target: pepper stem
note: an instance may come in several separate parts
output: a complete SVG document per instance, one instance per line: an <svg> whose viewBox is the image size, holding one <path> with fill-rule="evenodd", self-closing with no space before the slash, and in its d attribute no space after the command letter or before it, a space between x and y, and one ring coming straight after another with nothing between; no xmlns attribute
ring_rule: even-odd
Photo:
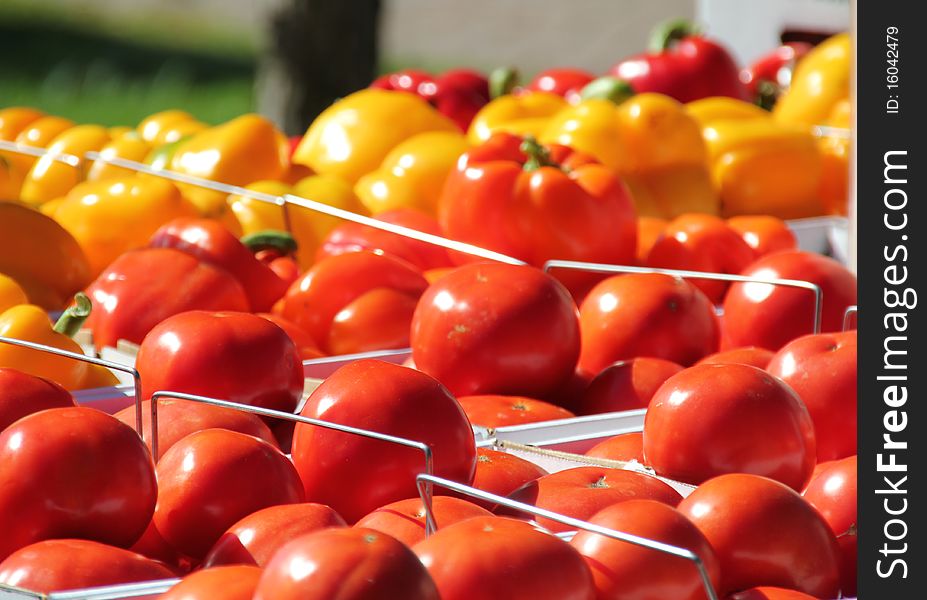
<svg viewBox="0 0 927 600"><path fill-rule="evenodd" d="M582 88L580 92L580 96L582 100L595 99L605 99L610 101L617 105L632 97L636 93L630 83L619 78L608 76L604 76L594 80Z"/></svg>
<svg viewBox="0 0 927 600"><path fill-rule="evenodd" d="M515 68L509 67L500 67L493 70L490 74L488 78L490 97L492 99L511 93L514 88L518 85L519 79L519 73Z"/></svg>
<svg viewBox="0 0 927 600"><path fill-rule="evenodd" d="M83 324L90 315L92 310L92 302L88 296L83 292L78 292L74 297L75 303L67 308L62 314L53 326L54 331L72 337L79 331Z"/></svg>
<svg viewBox="0 0 927 600"><path fill-rule="evenodd" d="M531 136L526 136L522 142L519 149L527 155L527 159L523 166L524 171L532 171L545 166L559 168L559 165L550 159L550 153L549 149L537 142L537 140Z"/></svg>
<svg viewBox="0 0 927 600"><path fill-rule="evenodd" d="M283 256L291 254L297 250L298 244L292 235L287 232L276 230L263 230L243 236L240 241L253 252L257 252L268 249L276 250Z"/></svg>
<svg viewBox="0 0 927 600"><path fill-rule="evenodd" d="M649 45L649 49L654 52L660 52L665 51L684 38L695 35L699 35L703 32L697 25L690 21L685 19L673 19L659 24L652 32Z"/></svg>

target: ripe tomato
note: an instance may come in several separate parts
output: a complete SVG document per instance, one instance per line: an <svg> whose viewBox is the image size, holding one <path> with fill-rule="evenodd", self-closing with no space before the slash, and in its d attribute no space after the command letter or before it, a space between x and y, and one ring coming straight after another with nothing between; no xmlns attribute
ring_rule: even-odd
<svg viewBox="0 0 927 600"><path fill-rule="evenodd" d="M841 592L846 596L856 596L857 566L857 458L855 455L833 463L812 480L808 487L802 494L805 499L820 512L836 537L841 555Z"/></svg>
<svg viewBox="0 0 927 600"><path fill-rule="evenodd" d="M209 568L197 571L185 577L167 592L159 596L158 600L251 600L262 572L259 567L244 565L234 565Z"/></svg>
<svg viewBox="0 0 927 600"><path fill-rule="evenodd" d="M812 292L804 289L761 283L734 283L723 301L724 315L722 322L722 349L750 346L758 346L775 351L793 339L813 332L813 316L814 298ZM821 332L841 331L845 309L857 302L856 277L835 260L814 253L794 250L778 252L759 259L744 270L743 275L767 279L794 279L812 282L820 286L823 293Z"/></svg>
<svg viewBox="0 0 927 600"><path fill-rule="evenodd" d="M723 365L697 365L669 378L653 397L645 417L643 440L645 458L658 474L696 485L715 476L730 473L749 473L770 477L800 491L811 476L815 462L815 436L810 415L797 395L780 380L757 368L740 364Z"/></svg>
<svg viewBox="0 0 927 600"><path fill-rule="evenodd" d="M629 432L612 437L598 443L586 452L585 456L623 461L628 461L635 460L642 464L646 464L643 454L643 432Z"/></svg>
<svg viewBox="0 0 927 600"><path fill-rule="evenodd" d="M719 352L712 354L700 360L697 364L743 364L762 369L766 369L770 361L774 357L774 353L766 349L753 346L748 346Z"/></svg>
<svg viewBox="0 0 927 600"><path fill-rule="evenodd" d="M632 471L602 467L589 466L572 468L547 475L526 484L508 496L513 499L565 515L585 520L607 506L635 498L650 499L676 506L682 498L672 487L655 477ZM570 531L571 527L542 517L536 517L538 524L554 532ZM512 509L501 507L495 512L511 514Z"/></svg>
<svg viewBox="0 0 927 600"><path fill-rule="evenodd" d="M477 459L476 472L471 486L475 488L501 496L506 496L527 483L548 474L546 470L535 464L511 453L485 448L477 448ZM490 510L496 505L468 496L461 496L468 500Z"/></svg>
<svg viewBox="0 0 927 600"><path fill-rule="evenodd" d="M142 535L128 550L146 557L163 563L179 574L189 572L189 560L181 555L165 541L157 529L152 519Z"/></svg>
<svg viewBox="0 0 927 600"><path fill-rule="evenodd" d="M669 221L661 218L648 216L639 216L637 227L637 248L636 255L638 264L645 264L648 255L651 249L662 234Z"/></svg>
<svg viewBox="0 0 927 600"><path fill-rule="evenodd" d="M301 415L422 442L429 445L434 453L434 474L464 483L471 482L475 470L476 454L472 429L460 405L439 382L422 372L377 360L359 360L347 364L328 377L310 396ZM301 477L308 500L328 504L351 524L372 510L390 502L416 496L415 476L425 470L423 452L396 444L300 423L296 426L293 441L293 461Z"/></svg>
<svg viewBox="0 0 927 600"><path fill-rule="evenodd" d="M576 307L566 289L552 277L532 267L485 263L463 266L433 283L419 301L412 324L411 341L414 361L418 368L438 379L456 395L491 394L507 394L543 397L563 384L572 376L579 352L579 330Z"/></svg>
<svg viewBox="0 0 927 600"><path fill-rule="evenodd" d="M682 366L670 361L657 358L639 357L631 359L619 361L604 368L589 384L584 391L577 406L577 414L588 415L646 408L655 392L666 379L682 370Z"/></svg>
<svg viewBox="0 0 927 600"><path fill-rule="evenodd" d="M756 258L755 251L724 220L716 216L704 214L685 214L677 217L668 224L647 255L646 264L652 267L700 271L731 274L738 274ZM727 282L704 279L689 280L698 287L715 303L720 303L728 286Z"/></svg>
<svg viewBox="0 0 927 600"><path fill-rule="evenodd" d="M296 538L281 548L266 567L255 592L254 600L328 600L334 598L341 600L439 600L439 595L434 582L424 567L408 547L386 534L366 528L338 528L318 531Z"/></svg>
<svg viewBox="0 0 927 600"><path fill-rule="evenodd" d="M269 321L250 313L190 311L168 318L153 328L141 343L136 362L142 381L143 395L147 400L155 390L167 390L202 395L257 406L292 412L300 400L304 383L302 365L297 348L284 331Z"/></svg>
<svg viewBox="0 0 927 600"><path fill-rule="evenodd" d="M530 398L518 396L490 395L459 396L458 401L472 424L492 428L575 417L573 413L565 409L550 403Z"/></svg>
<svg viewBox="0 0 927 600"><path fill-rule="evenodd" d="M110 415L91 408L74 407L49 409L19 419L0 435L0 559L27 545L44 539L68 537L86 538L124 547L132 545L143 533L154 509L157 492L154 467L148 450L134 431Z"/></svg>
<svg viewBox="0 0 927 600"><path fill-rule="evenodd" d="M160 459L169 448L189 434L206 429L217 428L240 432L260 438L278 448L277 441L266 424L258 416L237 410L188 401L166 398L158 401L158 446L159 454L156 460ZM143 432L146 445L151 446L151 437L150 400L144 400L142 404ZM113 416L134 429L136 422L134 404L118 412Z"/></svg>
<svg viewBox="0 0 927 600"><path fill-rule="evenodd" d="M50 408L75 407L76 403L70 393L58 384L50 380L28 374L12 368L6 368L0 367L0 432L24 416Z"/></svg>
<svg viewBox="0 0 927 600"><path fill-rule="evenodd" d="M570 542L584 557L591 570L599 598L641 598L687 600L704 600L708 598L699 572L695 564L685 559L586 531L579 531ZM688 549L700 557L715 589L721 581L718 561L710 544L694 524L674 508L653 500L630 500L604 508L590 518L588 522L607 528Z"/></svg>
<svg viewBox="0 0 927 600"><path fill-rule="evenodd" d="M0 564L0 583L43 593L143 581L174 578L175 574L162 564L127 550L92 541L79 539L55 539L38 542L24 547L6 557Z"/></svg>
<svg viewBox="0 0 927 600"><path fill-rule="evenodd" d="M207 429L187 436L175 444L164 454L157 467L159 490L154 522L157 529L169 544L183 554L198 559L202 558L226 530L242 518L262 508L279 504L290 504L304 501L298 474L286 456L268 443L249 435L222 429Z"/></svg>
<svg viewBox="0 0 927 600"><path fill-rule="evenodd" d="M679 504L678 509L700 529L713 547L720 562L722 575L721 594L758 586L778 586L800 590L818 598L835 598L839 587L837 543L826 522L815 509L790 488L771 479L750 474L730 474L711 479L700 486Z"/></svg>
<svg viewBox="0 0 927 600"><path fill-rule="evenodd" d="M753 588L736 593L728 597L728 600L818 600L814 597L799 591L782 588L764 586Z"/></svg>
<svg viewBox="0 0 927 600"><path fill-rule="evenodd" d="M420 498L416 497L392 503L377 509L360 519L354 526L376 530L387 534L409 546L425 539L426 511ZM454 497L444 496L433 496L432 501L432 509L436 525L440 528L470 518L493 515L489 511L471 502Z"/></svg>
<svg viewBox="0 0 927 600"><path fill-rule="evenodd" d="M372 300L360 300L360 305L351 305L370 292L379 289L388 289L416 300L429 285L418 269L401 259L368 251L359 251L328 257L315 264L291 286L284 297L282 315L309 333L320 349L331 355L333 344L339 343L336 333L332 331L333 320L348 307L352 319L359 318L368 323L377 318L376 326L367 331L375 342L382 334L378 332L378 327L385 327L392 333L399 324L407 327L409 322L403 304L395 303L402 310L394 316L389 311L390 306L380 307L380 303ZM349 328L348 317L344 315L338 327L357 333L357 327ZM358 343L356 337L352 343Z"/></svg>
<svg viewBox="0 0 927 600"><path fill-rule="evenodd" d="M579 367L589 372L598 373L613 362L643 356L666 359L683 365L689 365L718 349L718 322L710 300L693 285L681 279L659 274L629 274L611 277L598 284L583 301L580 310L580 321L582 344Z"/></svg>
<svg viewBox="0 0 927 600"><path fill-rule="evenodd" d="M346 527L346 523L334 510L325 505L313 503L300 503L271 506L257 511L243 518L229 528L212 547L202 562L205 567L212 567L218 565L241 564L265 567L277 550L289 541L311 532L332 527Z"/></svg>
<svg viewBox="0 0 927 600"><path fill-rule="evenodd" d="M739 234L742 238L754 251L758 258L782 250L794 250L798 248L797 240L794 234L785 221L773 216L763 215L755 215L751 216L738 216L727 219L727 225Z"/></svg>
<svg viewBox="0 0 927 600"><path fill-rule="evenodd" d="M349 303L337 313L331 323L329 334L328 351L333 355L358 353L386 349L408 348L409 344L409 335L410 325L419 297L388 288L377 288L363 294Z"/></svg>
<svg viewBox="0 0 927 600"><path fill-rule="evenodd" d="M315 341L309 333L291 321L279 315L271 313L256 313L260 316L272 322L285 331L296 346L302 360L310 360L324 356L324 354L318 347Z"/></svg>
<svg viewBox="0 0 927 600"><path fill-rule="evenodd" d="M581 555L565 541L541 531L526 522L502 517L479 517L459 522L439 530L431 537L415 545L413 549L434 579L443 600L489 600L503 598L510 600L592 600L595 596L591 574Z"/></svg>
<svg viewBox="0 0 927 600"><path fill-rule="evenodd" d="M804 336L789 343L776 354L768 365L768 371L783 380L794 389L807 407L813 421L817 443L817 459L822 462L853 455L856 451L857 421L857 331Z"/></svg>

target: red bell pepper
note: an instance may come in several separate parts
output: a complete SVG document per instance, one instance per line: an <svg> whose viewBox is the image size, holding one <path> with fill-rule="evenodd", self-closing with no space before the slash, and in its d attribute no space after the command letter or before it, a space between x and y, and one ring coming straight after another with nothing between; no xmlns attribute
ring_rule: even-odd
<svg viewBox="0 0 927 600"><path fill-rule="evenodd" d="M790 42L779 47L761 57L748 67L742 70L740 76L750 95L759 105L767 109L771 108L780 94L789 86L792 72L799 59L810 51L812 45L805 42Z"/></svg>
<svg viewBox="0 0 927 600"><path fill-rule="evenodd" d="M693 25L686 21L672 21L659 26L654 32L651 42L651 51L625 59L611 68L609 74L628 82L636 93L655 92L665 94L685 103L705 97L724 96L745 100L749 98L745 86L740 82L738 65L724 47L698 34Z"/></svg>
<svg viewBox="0 0 927 600"><path fill-rule="evenodd" d="M564 97L569 103L577 103L581 100L580 91L589 83L595 79L594 75L582 69L570 68L550 68L539 73L527 84L526 89L533 91L541 91L555 94Z"/></svg>
<svg viewBox="0 0 927 600"><path fill-rule="evenodd" d="M469 69L454 69L437 76L418 70L407 69L381 76L372 82L370 87L389 90L404 91L415 94L427 101L440 112L454 121L463 131L467 130L474 116L490 99L489 84L485 76Z"/></svg>

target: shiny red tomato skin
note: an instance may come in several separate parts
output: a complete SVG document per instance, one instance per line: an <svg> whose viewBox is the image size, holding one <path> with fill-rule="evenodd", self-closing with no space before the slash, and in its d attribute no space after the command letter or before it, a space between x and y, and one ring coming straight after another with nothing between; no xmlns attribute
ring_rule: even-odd
<svg viewBox="0 0 927 600"><path fill-rule="evenodd" d="M730 288L723 302L722 337L721 349L749 346L757 346L776 351L793 339L813 332L814 296L810 290L759 283L735 283ZM857 282L855 276L835 260L815 253L794 250L778 252L759 259L744 270L741 274L766 279L792 279L812 282L820 286L823 294L823 304L821 332L841 331L845 309L857 303Z"/></svg>
<svg viewBox="0 0 927 600"><path fill-rule="evenodd" d="M475 488L505 497L527 483L548 474L546 470L535 464L511 453L481 447L477 449L477 459L476 472L471 486ZM491 503L468 496L460 495L465 499L492 511L496 503Z"/></svg>
<svg viewBox="0 0 927 600"><path fill-rule="evenodd" d="M815 462L815 441L813 424L807 410L794 391L780 380L757 368L739 364L724 365L697 365L669 378L653 397L645 417L643 440L645 458L659 475L696 485L716 476L731 473L750 473L772 478L800 492L811 476Z"/></svg>
<svg viewBox="0 0 927 600"><path fill-rule="evenodd" d="M0 367L0 432L24 416L50 408L75 407L76 403L69 392L53 381L28 374L12 368Z"/></svg>
<svg viewBox="0 0 927 600"><path fill-rule="evenodd" d="M262 508L282 504L302 503L303 495L298 474L289 459L273 446L253 436L222 429L207 429L187 436L170 448L159 461L157 469L159 487L158 502L154 515L155 526L167 542L181 553L200 560L226 530L242 518Z"/></svg>
<svg viewBox="0 0 927 600"><path fill-rule="evenodd" d="M841 592L846 596L856 596L857 578L857 455L834 462L813 479L802 495L813 506L820 512L836 537L841 552Z"/></svg>
<svg viewBox="0 0 927 600"><path fill-rule="evenodd" d="M414 361L418 368L438 379L456 395L503 394L542 397L563 385L573 374L579 352L580 340L576 306L566 289L552 277L533 267L486 263L478 263L460 267L433 283L421 297L412 322L411 341Z"/></svg>
<svg viewBox="0 0 927 600"><path fill-rule="evenodd" d="M300 356L302 360L308 360L318 358L325 355L318 347L315 341L309 333L291 321L279 315L271 313L256 313L260 316L272 322L285 331L294 343L299 351Z"/></svg>
<svg viewBox="0 0 927 600"><path fill-rule="evenodd" d="M718 344L718 322L711 302L699 289L684 280L661 274L630 274L611 277L598 284L589 294L580 307L582 350L579 361L579 367L589 372L598 373L613 362L643 356L665 359L686 366L717 350Z"/></svg>
<svg viewBox="0 0 927 600"><path fill-rule="evenodd" d="M762 586L742 591L729 596L727 600L818 600L814 597L799 591L783 588Z"/></svg>
<svg viewBox="0 0 927 600"><path fill-rule="evenodd" d="M365 293L345 305L335 316L330 326L326 348L333 355L341 355L368 352L378 350L407 348L409 344L410 326L419 297L389 288L376 288Z"/></svg>
<svg viewBox="0 0 927 600"><path fill-rule="evenodd" d="M772 359L775 353L766 349L753 346L747 347L735 348L711 354L701 360L696 364L744 364L765 370L769 363Z"/></svg>
<svg viewBox="0 0 927 600"><path fill-rule="evenodd" d="M560 407L541 400L519 396L511 396L489 394L485 395L460 396L458 400L472 424L492 428L570 418L575 416L572 412Z"/></svg>
<svg viewBox="0 0 927 600"><path fill-rule="evenodd" d="M264 318L248 313L191 311L170 317L152 329L142 342L137 356L136 365L142 380L143 398L148 399L155 390L166 390L201 395L246 404L290 412L296 408L303 390L304 380L301 360L296 346L282 329Z"/></svg>
<svg viewBox="0 0 927 600"><path fill-rule="evenodd" d="M406 545L411 546L425 539L426 513L421 499L417 497L392 503L379 508L360 519L354 526L371 529L388 534ZM492 517L491 512L471 502L450 496L433 496L431 507L436 525L440 528L469 518L480 517Z"/></svg>
<svg viewBox="0 0 927 600"><path fill-rule="evenodd" d="M241 564L265 567L276 551L289 541L311 532L327 528L348 526L344 521L331 507L314 503L301 503L271 506L257 511L241 519L226 531L216 542L203 560L203 567L211 567L220 565Z"/></svg>
<svg viewBox="0 0 927 600"><path fill-rule="evenodd" d="M667 484L655 477L632 471L612 468L588 466L571 468L544 476L523 486L509 495L512 499L565 515L585 520L607 506L635 498L650 499L674 506L680 502L681 495ZM554 532L570 531L570 527L543 517L536 517L538 524ZM512 510L499 506L497 513L512 514Z"/></svg>
<svg viewBox="0 0 927 600"><path fill-rule="evenodd" d="M189 560L178 552L166 542L158 531L152 519L142 535L129 549L131 551L164 564L179 574L187 573L191 565Z"/></svg>
<svg viewBox="0 0 927 600"><path fill-rule="evenodd" d="M234 565L209 568L197 571L186 576L176 585L167 592L158 597L158 600L251 600L262 572L259 567L244 565Z"/></svg>
<svg viewBox="0 0 927 600"><path fill-rule="evenodd" d="M815 433L817 441L817 460L823 462L856 454L857 421L857 331L838 333L803 336L787 344L773 357L767 368L770 373L782 379L794 389L807 407L815 426Z"/></svg>
<svg viewBox="0 0 927 600"><path fill-rule="evenodd" d="M588 450L584 455L595 458L602 458L612 460L628 461L635 460L642 464L646 464L643 454L643 432L630 432L628 433L620 434L600 442Z"/></svg>
<svg viewBox="0 0 927 600"><path fill-rule="evenodd" d="M172 578L176 575L164 565L127 550L92 541L79 539L55 539L38 542L22 548L5 558L0 564L0 583L19 587L42 593L135 582Z"/></svg>
<svg viewBox="0 0 927 600"><path fill-rule="evenodd" d="M467 484L472 480L476 462L475 444L471 426L462 409L451 394L435 379L422 372L381 361L368 359L351 362L330 375L310 396L301 412L303 416L361 428L428 444L432 448L434 474ZM307 500L330 505L350 524L379 506L417 495L415 476L425 470L424 454L417 449L301 423L296 426L293 442L293 461L302 479Z"/></svg>
<svg viewBox="0 0 927 600"><path fill-rule="evenodd" d="M783 484L767 478L748 474L731 474L717 477L702 484L679 504L678 509L701 530L713 547L721 565L722 583L718 591L723 594L758 586L777 586L799 590L820 598L836 598L839 585L839 553L836 540L822 516L798 494Z"/></svg>
<svg viewBox="0 0 927 600"><path fill-rule="evenodd" d="M588 415L646 408L655 392L666 379L682 370L682 366L668 360L646 357L639 357L620 361L606 367L594 377L584 391L577 407L577 414Z"/></svg>
<svg viewBox="0 0 927 600"><path fill-rule="evenodd" d="M501 517L478 517L456 523L438 530L433 536L415 545L413 550L431 574L440 592L442 600L492 600L503 598L510 600L592 600L595 596L591 575L581 555L567 543L522 521Z"/></svg>
<svg viewBox="0 0 927 600"><path fill-rule="evenodd" d="M785 221L772 216L764 215L752 215L750 216L738 216L727 219L727 225L738 233L743 239L756 253L757 258L780 251L797 249L798 245L796 237Z"/></svg>
<svg viewBox="0 0 927 600"><path fill-rule="evenodd" d="M585 558L592 572L599 598L707 600L708 596L698 570L694 563L678 557L585 531L579 531L570 542ZM674 508L653 500L629 500L605 508L591 517L588 522L607 528L688 549L700 557L715 589L720 581L720 570L717 558L709 542L693 523Z"/></svg>
<svg viewBox="0 0 927 600"><path fill-rule="evenodd" d="M296 538L278 551L265 569L254 596L254 600L328 600L335 597L341 600L439 600L439 594L431 577L409 548L386 534L366 528L338 528L318 531Z"/></svg>
<svg viewBox="0 0 927 600"><path fill-rule="evenodd" d="M70 537L90 539L124 547L131 546L143 533L154 509L157 491L154 467L149 452L135 432L112 416L92 408L75 407L49 409L19 419L0 435L0 560L23 546L46 539Z"/></svg>

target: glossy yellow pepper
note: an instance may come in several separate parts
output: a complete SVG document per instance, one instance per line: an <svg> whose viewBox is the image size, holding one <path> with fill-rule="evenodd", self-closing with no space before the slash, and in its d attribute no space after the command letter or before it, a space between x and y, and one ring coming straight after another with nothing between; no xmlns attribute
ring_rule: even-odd
<svg viewBox="0 0 927 600"><path fill-rule="evenodd" d="M293 154L292 161L309 167L320 175L334 175L353 185L362 176L379 167L388 153L400 143L417 134L428 131L457 131L457 125L417 96L404 92L365 88L337 101L319 115L310 126Z"/></svg>
<svg viewBox="0 0 927 600"><path fill-rule="evenodd" d="M145 141L154 146L165 143L165 136L168 131L182 123L187 122L196 122L196 119L190 113L181 110L173 109L152 114L141 121L136 129L138 133Z"/></svg>
<svg viewBox="0 0 927 600"><path fill-rule="evenodd" d="M495 131L502 131L519 135L530 135L537 138L541 135L551 117L560 112L569 105L563 97L545 92L528 92L518 95L507 94L497 97L481 108L472 121L467 134L471 144L476 145L486 141Z"/></svg>
<svg viewBox="0 0 927 600"><path fill-rule="evenodd" d="M793 73L789 89L778 99L773 109L776 119L782 122L807 126L822 125L834 110L838 102L849 97L853 55L849 33L841 33L826 40L814 48L799 61Z"/></svg>
<svg viewBox="0 0 927 600"><path fill-rule="evenodd" d="M129 130L118 137L114 138L100 150L100 154L107 158L119 158L139 162L143 161L151 151L151 146L146 142L133 130ZM94 161L87 173L86 180L95 181L125 176L132 173L121 167L113 165L104 161Z"/></svg>
<svg viewBox="0 0 927 600"><path fill-rule="evenodd" d="M150 237L160 226L175 218L196 216L196 210L181 194L175 185L167 180L130 174L102 181L90 181L77 185L57 206L52 216L77 240L90 264L91 276L95 277L124 252L147 245Z"/></svg>
<svg viewBox="0 0 927 600"><path fill-rule="evenodd" d="M96 125L80 125L71 128L58 135L48 146L50 153L38 159L32 167L23 182L20 197L21 201L36 207L44 202L64 195L81 180L81 167L54 161L53 154L67 154L82 158L85 152L99 150L111 140L106 128Z"/></svg>
<svg viewBox="0 0 927 600"><path fill-rule="evenodd" d="M25 107L11 107L0 110L0 140L11 141L15 140L18 134L30 124L42 117L44 113L36 109Z"/></svg>
<svg viewBox="0 0 927 600"><path fill-rule="evenodd" d="M314 175L299 181L292 187L280 181L267 181L257 182L246 187L252 190L276 196L282 196L289 193L364 215L370 214L357 197L348 183L334 176ZM297 243L297 259L301 268L305 269L313 264L316 252L321 242L328 233L344 221L340 219L315 212L303 207L289 206L287 210L292 234ZM286 230L283 211L279 206L236 195L228 197L229 206L240 223L243 234L247 235L266 230Z"/></svg>
<svg viewBox="0 0 927 600"><path fill-rule="evenodd" d="M824 210L829 214L848 215L849 185L849 163L851 151L851 138L834 135L825 135L818 139L818 146L821 152L822 160L822 170L820 196L824 206ZM851 105L848 98L837 103L831 115L823 124L848 131L851 125Z"/></svg>
<svg viewBox="0 0 927 600"><path fill-rule="evenodd" d="M0 202L0 272L12 277L25 291L31 302L49 310L60 310L73 295L91 282L89 262L75 239L53 219L32 208L19 203Z"/></svg>
<svg viewBox="0 0 927 600"><path fill-rule="evenodd" d="M25 292L19 284L11 277L0 273L0 314L12 306L28 303L28 298Z"/></svg>
<svg viewBox="0 0 927 600"><path fill-rule="evenodd" d="M763 118L772 118L771 113L761 108L755 104L728 97L709 97L690 102L685 105L686 112L692 117L703 127L712 122L723 119L727 120Z"/></svg>
<svg viewBox="0 0 927 600"><path fill-rule="evenodd" d="M417 209L432 216L436 215L438 201L447 175L455 166L461 154L469 148L465 135L455 132L438 131L419 134L399 144L385 158L379 169L362 177L354 187L356 194L372 214L405 207Z"/></svg>
<svg viewBox="0 0 927 600"><path fill-rule="evenodd" d="M75 124L70 120L54 116L44 116L32 121L19 131L13 140L18 144L40 148L44 148L56 137L61 133ZM4 199L18 199L23 181L30 170L37 160L34 156L14 152L0 151L0 157L6 164L9 179L7 192Z"/></svg>

